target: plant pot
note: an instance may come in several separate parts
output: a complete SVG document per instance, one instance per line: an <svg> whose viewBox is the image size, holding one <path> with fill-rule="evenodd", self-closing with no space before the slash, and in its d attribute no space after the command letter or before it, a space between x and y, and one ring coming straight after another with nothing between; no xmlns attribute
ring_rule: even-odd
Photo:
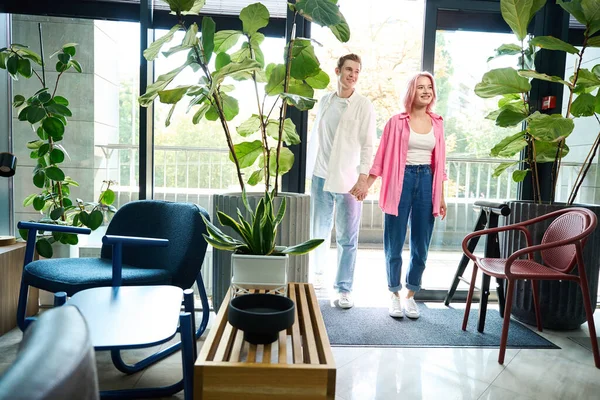
<svg viewBox="0 0 600 400"><path fill-rule="evenodd" d="M295 318L295 306L293 301L287 297L269 294L249 294L233 298L230 302L228 310L228 322L234 327L243 331L245 340L253 344L268 344L277 340L280 331L287 329L293 325Z"/></svg>
<svg viewBox="0 0 600 400"><path fill-rule="evenodd" d="M310 198L309 194L289 193L280 193L273 201L277 209L281 203L282 196L286 198L286 213L278 228L276 244L287 246L298 244L310 239ZM213 305L215 310L219 309L225 295L231 286L232 270L231 256L233 252L213 249ZM222 227L216 218L217 210L225 213L237 219L237 209L241 210L245 217L247 217L240 193L213 194L212 221L225 233L233 237L239 237L230 227ZM308 282L308 255L291 255L289 259L286 272L288 280L294 282ZM264 194L260 193L248 193L248 202L254 209Z"/></svg>
<svg viewBox="0 0 600 400"><path fill-rule="evenodd" d="M543 327L555 330L569 330L576 329L587 320L584 307L581 289L575 282L541 280L539 284L540 308L542 316ZM597 301L598 283L600 264L600 234L597 229L588 239L584 248L583 256L590 294L591 302L594 310ZM516 281L511 314L519 321L535 326L536 322L532 290L530 281ZM512 201L507 203L512 212L505 220L506 225L527 220L567 207L564 203L544 204L539 204L529 201ZM503 258L526 246L524 235L518 232L513 232L504 236L503 246L501 250ZM551 221L528 226L534 244L540 243L544 233ZM600 220L600 206L592 205L573 205L587 208L594 212ZM535 253L535 261L541 262L540 255Z"/></svg>
<svg viewBox="0 0 600 400"><path fill-rule="evenodd" d="M262 255L233 254L231 258L231 265L232 275L231 284L233 297L245 293L253 289L262 289L269 290L278 294L286 295L287 283L287 271L289 255L270 255L266 256Z"/></svg>

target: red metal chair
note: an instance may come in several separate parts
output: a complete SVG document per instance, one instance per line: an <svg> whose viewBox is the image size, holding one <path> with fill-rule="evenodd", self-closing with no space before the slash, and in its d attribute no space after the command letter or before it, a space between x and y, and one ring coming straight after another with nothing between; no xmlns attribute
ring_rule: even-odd
<svg viewBox="0 0 600 400"><path fill-rule="evenodd" d="M552 212L545 215L512 225L473 232L465 237L462 243L464 253L474 261L474 266L465 311L462 328L466 330L474 289L474 285L478 268L486 275L507 280L506 301L498 362L503 365L506 349L515 280L531 280L534 300L537 328L542 332L542 324L539 303L538 280L568 280L577 282L581 288L592 344L595 366L600 369L600 359L587 278L583 261L583 248L588 237L597 227L597 216L591 211L584 208L573 207ZM516 251L506 259L476 257L467 248L468 241L477 236L517 229L525 234L527 247ZM533 245L527 226L549 219L554 219L545 232L540 245ZM540 252L543 265L533 260L533 256L534 252ZM578 275L571 274L577 265ZM527 255L527 259L520 259L523 255Z"/></svg>

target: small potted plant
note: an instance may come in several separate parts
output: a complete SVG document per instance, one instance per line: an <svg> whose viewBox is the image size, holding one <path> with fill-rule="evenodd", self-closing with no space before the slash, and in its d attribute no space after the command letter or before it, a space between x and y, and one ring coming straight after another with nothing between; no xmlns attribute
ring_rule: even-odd
<svg viewBox="0 0 600 400"><path fill-rule="evenodd" d="M307 253L323 243L324 239L311 239L303 243L292 246L276 246L275 241L277 234L277 230L286 212L286 201L284 197L276 213L273 201L273 192L267 193L260 200L255 210L249 206L245 192L243 192L243 203L251 218L245 218L238 209L238 222L225 213L219 211L217 217L222 226L228 226L236 232L240 239L232 237L224 233L216 226L203 216L204 221L207 226L208 235L204 234L205 240L215 248L233 252L232 259L232 277L231 286L234 294L245 293L252 289L268 289L276 293L283 294L287 293L287 268L289 255L299 255Z"/></svg>

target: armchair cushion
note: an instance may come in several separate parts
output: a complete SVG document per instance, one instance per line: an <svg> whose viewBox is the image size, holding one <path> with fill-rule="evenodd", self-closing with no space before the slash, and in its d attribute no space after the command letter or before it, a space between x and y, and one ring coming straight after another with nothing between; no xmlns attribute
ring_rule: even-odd
<svg viewBox="0 0 600 400"><path fill-rule="evenodd" d="M0 400L37 400L70 399L95 400L99 399L99 392L95 356L86 322L77 308L72 306L63 306L46 311L26 330L15 361L0 379Z"/></svg>
<svg viewBox="0 0 600 400"><path fill-rule="evenodd" d="M48 259L32 262L24 268L23 279L28 285L52 292L66 291L69 297L82 290L95 287L111 286L112 278L112 261L108 259L96 258L76 258L72 259ZM124 263L122 271L123 286L134 285L169 285L172 280L170 271L163 269L153 269L133 268Z"/></svg>

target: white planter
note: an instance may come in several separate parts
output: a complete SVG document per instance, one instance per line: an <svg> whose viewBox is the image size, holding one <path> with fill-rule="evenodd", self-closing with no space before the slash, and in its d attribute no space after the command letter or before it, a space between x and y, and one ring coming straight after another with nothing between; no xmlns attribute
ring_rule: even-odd
<svg viewBox="0 0 600 400"><path fill-rule="evenodd" d="M253 289L262 289L285 295L287 287L287 268L289 260L289 255L279 256L275 256L232 254L231 261L232 276L231 281L231 286L234 296L247 293Z"/></svg>

